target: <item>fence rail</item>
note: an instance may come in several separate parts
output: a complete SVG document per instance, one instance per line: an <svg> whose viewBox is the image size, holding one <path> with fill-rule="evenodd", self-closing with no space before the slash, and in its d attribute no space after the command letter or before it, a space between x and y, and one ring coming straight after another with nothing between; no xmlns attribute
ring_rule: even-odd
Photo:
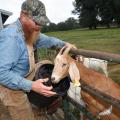
<svg viewBox="0 0 120 120"><path fill-rule="evenodd" d="M94 51L90 50L78 49L76 50L74 49L70 51L72 54L79 55L83 55L83 56L97 58L107 60L108 62L112 62L119 63L120 65L120 54L115 54L106 52Z"/></svg>
<svg viewBox="0 0 120 120"><path fill-rule="evenodd" d="M75 107L78 108L80 112L80 111L83 112L86 117L89 118L89 120L97 120L97 118L95 116L93 116L93 114L89 111L84 106L77 102L73 99L71 97L68 96L66 98L66 100L73 104ZM67 110L65 110L66 111L66 114L69 112ZM65 107L67 107L68 110L69 105ZM70 114L71 117L73 116L71 115L72 113ZM69 117L66 115L67 117ZM68 120L68 118L67 119ZM72 118L72 119L74 119ZM67 103L66 103L67 104ZM74 115L73 115L74 116Z"/></svg>
<svg viewBox="0 0 120 120"><path fill-rule="evenodd" d="M82 84L81 87L82 89L88 93L98 97L99 98L110 104L114 106L120 110L120 100L117 99L112 97L112 96L106 94L98 90L93 88L82 82L80 83Z"/></svg>

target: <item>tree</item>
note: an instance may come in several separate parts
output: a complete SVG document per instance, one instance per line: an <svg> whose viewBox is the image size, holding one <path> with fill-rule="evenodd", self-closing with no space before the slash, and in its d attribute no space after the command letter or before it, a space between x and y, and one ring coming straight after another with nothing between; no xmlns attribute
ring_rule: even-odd
<svg viewBox="0 0 120 120"><path fill-rule="evenodd" d="M101 20L101 24L104 25L106 25L109 29L110 27L110 23L112 23L113 17L113 6L112 1L114 0L97 0L99 1L98 4L98 15L100 16Z"/></svg>
<svg viewBox="0 0 120 120"><path fill-rule="evenodd" d="M72 12L74 14L78 14L79 22L80 20L80 25L82 25L84 27L89 27L89 29L96 29L97 21L97 1L95 0L75 0L75 2L73 4L75 8Z"/></svg>
<svg viewBox="0 0 120 120"><path fill-rule="evenodd" d="M46 33L44 32L50 32L59 30L57 29L57 25L55 23L51 23L48 25L43 26L42 31L42 32Z"/></svg>
<svg viewBox="0 0 120 120"><path fill-rule="evenodd" d="M118 26L119 28L120 26L120 0L113 0L113 9L114 15L113 13L114 18L113 16L115 22Z"/></svg>
<svg viewBox="0 0 120 120"><path fill-rule="evenodd" d="M79 28L79 25L78 20L77 20L72 17L71 17L69 18L65 21L65 25L66 24L68 30L73 29Z"/></svg>
<svg viewBox="0 0 120 120"><path fill-rule="evenodd" d="M105 26L110 27L110 25L113 21L119 25L120 25L120 0L75 0L73 4L74 6L74 10L72 12L73 14L77 14L81 25L84 27L89 27L91 29L96 28L97 24L100 23Z"/></svg>

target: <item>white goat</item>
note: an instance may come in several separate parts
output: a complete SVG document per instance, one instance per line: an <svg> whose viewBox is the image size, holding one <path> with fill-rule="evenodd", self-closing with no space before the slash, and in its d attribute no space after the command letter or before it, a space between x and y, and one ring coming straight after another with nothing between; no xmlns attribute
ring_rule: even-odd
<svg viewBox="0 0 120 120"><path fill-rule="evenodd" d="M57 83L63 78L69 74L72 81L75 86L80 86L80 80L85 82L88 85L115 98L119 100L120 100L120 86L111 79L112 78L107 77L104 75L86 67L81 63L79 63L73 59L68 55L70 48L66 47L63 47L58 54L55 59L55 63L53 71L52 76L53 83ZM109 119L110 120L120 120L120 116L119 111L116 107L113 106L113 111L110 109L112 108L111 106L108 110L107 108L110 106L109 104L104 102L98 98L94 96L89 94L86 92L82 90L81 93L83 99L87 104L87 108L96 116L100 115L102 119L103 120ZM101 112L102 111L104 112Z"/></svg>
<svg viewBox="0 0 120 120"><path fill-rule="evenodd" d="M90 68L94 70L104 74L108 77L107 66L108 62L105 60L93 58L88 58L81 55L78 55L75 57L77 61L83 63L83 65L84 65L88 68Z"/></svg>

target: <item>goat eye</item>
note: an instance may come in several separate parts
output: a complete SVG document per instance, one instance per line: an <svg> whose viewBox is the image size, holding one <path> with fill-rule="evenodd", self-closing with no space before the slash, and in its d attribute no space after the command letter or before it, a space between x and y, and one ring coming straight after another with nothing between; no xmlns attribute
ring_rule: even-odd
<svg viewBox="0 0 120 120"><path fill-rule="evenodd" d="M62 66L63 67L67 65L67 64L64 63Z"/></svg>

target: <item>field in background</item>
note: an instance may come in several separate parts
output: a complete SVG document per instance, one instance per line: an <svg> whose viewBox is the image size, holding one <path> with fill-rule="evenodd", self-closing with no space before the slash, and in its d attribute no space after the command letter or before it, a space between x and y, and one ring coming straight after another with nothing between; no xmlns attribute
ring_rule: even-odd
<svg viewBox="0 0 120 120"><path fill-rule="evenodd" d="M47 33L47 35L54 36L66 41L70 42L74 44L79 48L84 49L96 50L110 52L114 53L118 53L119 55L120 51L120 28L116 29L115 28L111 29L101 29L93 30L89 30L83 29L85 30L80 29L68 31L64 31L56 32Z"/></svg>
<svg viewBox="0 0 120 120"><path fill-rule="evenodd" d="M79 48L81 49L94 50L107 52L120 54L120 28L113 28L111 29L100 29L94 30L80 29L67 31L53 32L47 33L47 35L56 37L63 40L74 44ZM112 79L116 81L120 84L120 64L114 64L109 63L108 67L109 75Z"/></svg>

